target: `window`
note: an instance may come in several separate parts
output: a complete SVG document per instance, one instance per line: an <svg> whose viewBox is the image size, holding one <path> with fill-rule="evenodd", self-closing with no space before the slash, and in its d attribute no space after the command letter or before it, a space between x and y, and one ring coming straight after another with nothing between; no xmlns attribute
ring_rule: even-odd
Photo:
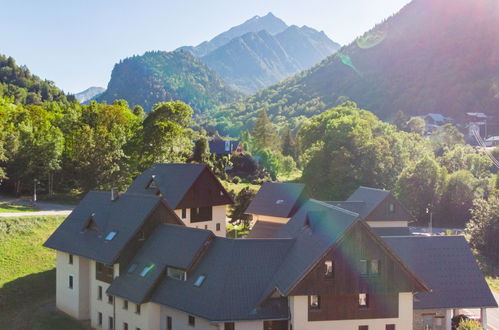
<svg viewBox="0 0 499 330"><path fill-rule="evenodd" d="M113 329L114 322L113 321L113 317L109 316L108 321L109 325L109 329Z"/></svg>
<svg viewBox="0 0 499 330"><path fill-rule="evenodd" d="M186 208L183 208L182 211L182 219L185 219L187 216L186 212L187 214L187 212Z"/></svg>
<svg viewBox="0 0 499 330"><path fill-rule="evenodd" d="M110 284L112 282L114 273L113 266L109 266L99 262L96 262L96 279Z"/></svg>
<svg viewBox="0 0 499 330"><path fill-rule="evenodd" d="M205 275L200 275L197 279L194 284L195 287L200 287L203 283L206 277Z"/></svg>
<svg viewBox="0 0 499 330"><path fill-rule="evenodd" d="M369 272L371 276L375 276L379 275L379 260L378 260L374 259L376 260L371 260L370 264L370 268Z"/></svg>
<svg viewBox="0 0 499 330"><path fill-rule="evenodd" d="M221 230L221 226L220 223L217 223L216 226L216 231L220 231Z"/></svg>
<svg viewBox="0 0 499 330"><path fill-rule="evenodd" d="M310 309L320 309L320 297L317 295L311 295L313 296L309 296L309 301L310 299L309 305Z"/></svg>
<svg viewBox="0 0 499 330"><path fill-rule="evenodd" d="M98 300L102 300L102 295L103 289L102 291L102 286L98 286Z"/></svg>
<svg viewBox="0 0 499 330"><path fill-rule="evenodd" d="M110 232L109 232L107 236L105 238L106 241L110 241L113 240L114 236L115 237L117 233L118 232L112 231Z"/></svg>
<svg viewBox="0 0 499 330"><path fill-rule="evenodd" d="M123 325L123 330L128 330L128 323L124 322Z"/></svg>
<svg viewBox="0 0 499 330"><path fill-rule="evenodd" d="M332 260L328 260L326 261L325 262L325 278L329 279L333 278L334 275L333 270L333 262Z"/></svg>
<svg viewBox="0 0 499 330"><path fill-rule="evenodd" d="M125 300L123 302L123 309L128 310L128 302L129 301Z"/></svg>
<svg viewBox="0 0 499 330"><path fill-rule="evenodd" d="M98 315L98 325L100 325L101 327L103 320L103 316L101 312L99 312Z"/></svg>
<svg viewBox="0 0 499 330"><path fill-rule="evenodd" d="M69 254L69 264L73 264L73 255L71 254Z"/></svg>
<svg viewBox="0 0 499 330"><path fill-rule="evenodd" d="M362 325L357 328L360 330L368 330L368 326L366 325Z"/></svg>
<svg viewBox="0 0 499 330"><path fill-rule="evenodd" d="M129 267L128 272L128 273L132 273L136 270L137 266L137 264L133 264Z"/></svg>
<svg viewBox="0 0 499 330"><path fill-rule="evenodd" d="M113 304L113 296L109 295L107 295L108 299L108 304Z"/></svg>
<svg viewBox="0 0 499 330"><path fill-rule="evenodd" d="M191 223L201 222L206 221L211 221L212 219L212 208L210 205L209 207L191 208L190 213L191 211Z"/></svg>
<svg viewBox="0 0 499 330"><path fill-rule="evenodd" d="M186 272L183 270L175 268L169 267L167 269L167 276L174 279L186 281Z"/></svg>
<svg viewBox="0 0 499 330"><path fill-rule="evenodd" d="M395 324L388 324L385 326L385 330L395 330L396 328L395 329Z"/></svg>
<svg viewBox="0 0 499 330"><path fill-rule="evenodd" d="M167 317L167 330L172 330L172 317L168 316Z"/></svg>
<svg viewBox="0 0 499 330"><path fill-rule="evenodd" d="M389 210L391 213L395 212L395 205L392 203L390 203L389 206Z"/></svg>
<svg viewBox="0 0 499 330"><path fill-rule="evenodd" d="M359 293L359 307L362 308L367 308L368 306L368 297L367 293Z"/></svg>
<svg viewBox="0 0 499 330"><path fill-rule="evenodd" d="M136 304L136 308L135 313L140 315L141 311L141 306L140 304Z"/></svg>
<svg viewBox="0 0 499 330"><path fill-rule="evenodd" d="M235 324L232 322L226 322L224 325L224 330L235 330Z"/></svg>
<svg viewBox="0 0 499 330"><path fill-rule="evenodd" d="M195 325L195 317L191 315L189 315L188 318L188 325L194 327Z"/></svg>
<svg viewBox="0 0 499 330"><path fill-rule="evenodd" d="M368 261L363 259L364 260L360 260L360 269L359 267L360 275L363 276L368 276Z"/></svg>
<svg viewBox="0 0 499 330"><path fill-rule="evenodd" d="M151 264L151 265L144 267L140 274L141 277L145 277L155 266L155 264Z"/></svg>
<svg viewBox="0 0 499 330"><path fill-rule="evenodd" d="M72 289L73 289L73 276L70 275L69 278L69 288Z"/></svg>

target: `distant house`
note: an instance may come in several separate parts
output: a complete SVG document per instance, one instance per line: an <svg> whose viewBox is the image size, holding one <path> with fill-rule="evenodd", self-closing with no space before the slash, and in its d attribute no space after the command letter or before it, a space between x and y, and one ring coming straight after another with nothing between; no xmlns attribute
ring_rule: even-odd
<svg viewBox="0 0 499 330"><path fill-rule="evenodd" d="M488 147L495 147L499 146L499 136L492 136L485 139L485 146Z"/></svg>
<svg viewBox="0 0 499 330"><path fill-rule="evenodd" d="M244 151L243 147L241 142L237 140L227 140L217 139L213 139L208 141L210 150L210 153L221 156L229 156L235 153L240 153Z"/></svg>
<svg viewBox="0 0 499 330"><path fill-rule="evenodd" d="M467 113L466 114L466 126L468 129L468 134L471 138L472 137L474 136L473 131L477 131L481 137L486 137L487 135L487 120L488 118L486 114L477 112L469 112Z"/></svg>
<svg viewBox="0 0 499 330"><path fill-rule="evenodd" d="M428 114L421 116L424 121L425 119L425 123L435 125L440 126L448 122L450 120L441 114L435 113L428 113Z"/></svg>

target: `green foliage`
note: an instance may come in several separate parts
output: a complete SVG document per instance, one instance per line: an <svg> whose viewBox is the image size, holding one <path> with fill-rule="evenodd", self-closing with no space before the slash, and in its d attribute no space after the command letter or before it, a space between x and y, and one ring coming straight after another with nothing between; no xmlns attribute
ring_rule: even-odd
<svg viewBox="0 0 499 330"><path fill-rule="evenodd" d="M466 227L466 233L469 237L469 242L472 248L476 250L481 255L485 257L489 263L495 267L499 267L499 256L497 252L499 249L499 240L497 239L499 236L499 199L495 196L490 196L488 200L482 199L477 199L473 202L473 206L471 210L471 218Z"/></svg>
<svg viewBox="0 0 499 330"><path fill-rule="evenodd" d="M288 128L287 128L282 138L282 154L285 156L290 156L294 159L297 159L298 155L298 148L297 143L291 132L292 131Z"/></svg>
<svg viewBox="0 0 499 330"><path fill-rule="evenodd" d="M233 102L239 98L241 94L225 84L219 77L197 58L187 51L180 50L172 52L155 51L146 53L140 56L134 56L121 61L114 67L107 90L96 99L100 101L112 102L117 99L125 99L130 105L140 105L148 111L157 103L173 100L180 100L190 105L198 114L223 103Z"/></svg>
<svg viewBox="0 0 499 330"><path fill-rule="evenodd" d="M406 129L410 132L417 133L415 134L423 135L425 131L425 122L422 118L418 117L413 117L407 122L406 127Z"/></svg>
<svg viewBox="0 0 499 330"><path fill-rule="evenodd" d="M235 196L234 200L234 204L230 206L230 211L229 215L231 224L232 223L240 222L244 227L249 229L250 221L252 220L251 215L245 214L245 211L256 194L256 190L249 187L244 187L246 188L241 189L239 193Z"/></svg>
<svg viewBox="0 0 499 330"><path fill-rule="evenodd" d="M480 322L476 320L471 319L467 319L460 322L459 327L458 325L457 330L479 330L483 329L483 328Z"/></svg>
<svg viewBox="0 0 499 330"><path fill-rule="evenodd" d="M192 159L194 162L201 163L206 162L209 158L211 154L210 153L208 141L206 137L203 136L197 140L196 141L194 145L194 150L193 154Z"/></svg>
<svg viewBox="0 0 499 330"><path fill-rule="evenodd" d="M485 155L480 153L471 146L462 144L458 144L451 147L451 149L446 151L439 159L440 164L446 167L449 173L455 172L461 170L469 170L475 177L480 178L490 175L490 171L493 166L491 159Z"/></svg>
<svg viewBox="0 0 499 330"><path fill-rule="evenodd" d="M257 120L253 129L253 146L255 150L262 150L268 148L274 150L279 150L280 144L280 139L276 129L272 123L269 120L265 109L262 109Z"/></svg>
<svg viewBox="0 0 499 330"><path fill-rule="evenodd" d="M436 154L439 155L443 154L445 151L449 150L454 146L458 144L464 144L464 138L463 134L459 131L457 127L450 124L446 124L442 126L442 129L438 130L431 135L432 144Z"/></svg>

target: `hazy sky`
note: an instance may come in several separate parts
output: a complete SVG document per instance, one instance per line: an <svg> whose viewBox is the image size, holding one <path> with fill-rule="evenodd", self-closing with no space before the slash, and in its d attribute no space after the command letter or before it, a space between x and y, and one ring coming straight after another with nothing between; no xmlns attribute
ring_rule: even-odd
<svg viewBox="0 0 499 330"><path fill-rule="evenodd" d="M403 7L409 0L253 0L247 1L225 0L74 0L0 0L1 15L0 24L0 53L14 57L18 64L24 64L35 74L43 78L55 81L56 85L68 92L79 92L91 86L106 87L114 64L121 59L150 50L171 50L184 45L196 45L256 15L264 16L269 11L290 25L306 25L325 32L331 39L343 45L350 42L365 31Z"/></svg>

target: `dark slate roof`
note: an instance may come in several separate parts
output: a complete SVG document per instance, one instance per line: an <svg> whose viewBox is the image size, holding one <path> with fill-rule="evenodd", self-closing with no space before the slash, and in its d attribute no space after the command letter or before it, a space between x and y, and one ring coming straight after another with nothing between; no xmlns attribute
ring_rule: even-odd
<svg viewBox="0 0 499 330"><path fill-rule="evenodd" d="M402 260L414 272L429 286L432 292L423 292L415 294L414 301L414 309L444 308L465 308L498 307L464 237L460 236L434 236L428 237L418 236L410 237L382 237L388 245Z"/></svg>
<svg viewBox="0 0 499 330"><path fill-rule="evenodd" d="M107 292L138 304L142 303L147 299L158 280L164 275L167 266L182 269L189 269L206 244L213 235L211 231L186 227L177 225L164 224L159 226L147 240L143 246L133 258L122 274L113 281ZM140 274L144 268L149 266L154 263L154 268L149 271L145 277L141 277ZM130 274L128 270L132 264L137 265L136 270Z"/></svg>
<svg viewBox="0 0 499 330"><path fill-rule="evenodd" d="M228 321L270 319L289 319L289 311L286 298L271 299L259 306L264 292L294 240L289 239L267 239L263 240L241 239L237 240L218 237L210 245L208 249L199 262L187 276L187 281L181 281L165 277L156 290L152 298L153 302L174 308L211 321ZM193 285L200 275L204 275L207 277L199 288Z"/></svg>
<svg viewBox="0 0 499 330"><path fill-rule="evenodd" d="M410 227L371 227L372 231L373 231L379 236L411 236L412 234L409 228Z"/></svg>
<svg viewBox="0 0 499 330"><path fill-rule="evenodd" d="M290 237L295 238L295 241L277 273L275 274L273 283L269 290L277 288L281 294L287 295L290 291L327 250L333 246L337 241L347 230L351 226L360 218L358 214L314 200L308 200L300 209L277 233L277 237L285 238Z"/></svg>
<svg viewBox="0 0 499 330"><path fill-rule="evenodd" d="M209 143L210 153L220 155L227 155L232 153L236 151L240 143L240 141L236 140L232 140L228 141L216 139L217 140L210 140Z"/></svg>
<svg viewBox="0 0 499 330"><path fill-rule="evenodd" d="M136 178L126 192L131 192L143 194L156 195L156 190L146 189L154 175L154 182L158 187L170 208L175 209L203 171L208 167L204 164L156 164L142 173Z"/></svg>
<svg viewBox="0 0 499 330"><path fill-rule="evenodd" d="M386 198L390 193L390 191L361 186L353 193L349 197L346 201L349 202L364 202L364 206L358 210L361 217L365 218Z"/></svg>
<svg viewBox="0 0 499 330"><path fill-rule="evenodd" d="M328 201L325 203L332 205L337 206L342 208L359 214L363 213L363 211L365 207L365 203L362 201Z"/></svg>
<svg viewBox="0 0 499 330"><path fill-rule="evenodd" d="M123 194L113 201L110 192L90 191L43 245L46 247L96 260L106 264L113 264L126 244L140 228L148 216L161 202L160 197L134 194ZM91 217L95 223L99 231L83 230ZM106 241L105 237L112 231L118 232L112 240Z"/></svg>
<svg viewBox="0 0 499 330"><path fill-rule="evenodd" d="M280 223L269 222L263 221L257 221L253 226L247 236L247 238L274 238L277 232L284 224Z"/></svg>
<svg viewBox="0 0 499 330"><path fill-rule="evenodd" d="M300 205L306 199L304 190L305 188L305 184L291 183L273 183L265 182L262 186L244 213L251 214L256 214L286 218L291 217Z"/></svg>

